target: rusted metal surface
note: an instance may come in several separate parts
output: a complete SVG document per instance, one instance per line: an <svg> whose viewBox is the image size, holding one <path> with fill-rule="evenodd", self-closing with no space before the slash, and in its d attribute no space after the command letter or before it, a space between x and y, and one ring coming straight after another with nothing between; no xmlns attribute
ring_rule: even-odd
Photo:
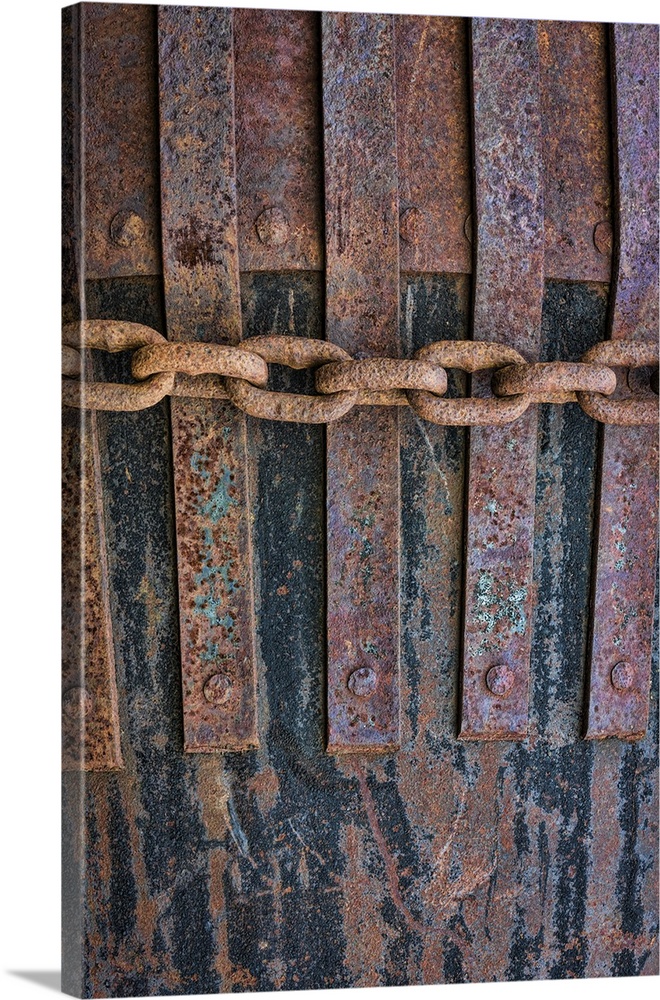
<svg viewBox="0 0 660 1000"><path fill-rule="evenodd" d="M657 682L653 684L649 731L636 743L580 740L589 596L589 526L595 509L596 426L578 406L541 408L535 558L538 595L530 695L530 739L522 743L453 741L460 671L465 431L422 422L409 407L401 411L402 518L401 523L401 748L395 756L325 754L324 431L316 426L255 421L249 438L262 682L259 686L260 747L248 754L184 754L182 750L176 567L168 407L163 403L141 413L100 415L103 472L118 669L122 688L124 771L107 774L66 774L64 803L65 939L80 935L76 952L66 954L64 987L86 996L237 992L261 990L650 975L658 975ZM245 336L269 330L305 338L323 335L324 282L320 273L253 273L242 277ZM423 275L403 277L401 334L406 358L441 336L462 341L468 334L470 283L464 276ZM550 282L545 292L543 360L579 360L586 348L605 336L602 289L575 282ZM87 290L90 315L134 320L159 329L160 282L136 278L91 283ZM271 388L313 392L313 377L271 369ZM100 359L109 378L125 359L115 355ZM450 394L466 392L463 376L450 373Z"/></svg>
<svg viewBox="0 0 660 1000"><path fill-rule="evenodd" d="M401 750L395 755L332 756L324 753L325 606L323 572L325 538L324 437L320 428L259 421L249 443L254 475L254 538L260 571L257 596L264 683L260 690L261 748L248 755L188 755L181 753L176 568L171 536L170 449L163 404L139 416L119 414L101 453L113 536L121 544L111 549L112 588L122 626L117 643L129 710L123 735L126 771L89 777L84 787L85 833L78 840L69 822L78 789L67 786L65 830L85 863L83 990L85 995L236 991L477 981L657 974L657 687L648 735L638 745L580 740L589 580L589 537L584 527L593 514L595 426L578 407L544 408L537 548L539 598L530 707L530 741L456 744L453 735L459 687L464 431L422 424L407 410L402 417L402 696ZM253 274L243 279L246 334L263 329L263 315L275 317L276 330L310 336L322 334L322 276ZM439 323L449 336L466 337L469 282L429 275L404 281L406 356L435 338ZM577 337L576 357L601 336L602 297L590 286L566 283L549 286L545 341L562 358ZM130 282L110 282L92 296L94 308L112 316L127 298L141 321L142 300L130 299ZM141 295L158 303L158 287L146 286Z"/></svg>
<svg viewBox="0 0 660 1000"><path fill-rule="evenodd" d="M611 269L611 160L607 28L602 24L543 21L538 26L541 90L541 113L543 140L543 186L545 241L545 273L548 278L609 282Z"/></svg>
<svg viewBox="0 0 660 1000"><path fill-rule="evenodd" d="M234 404L252 416L279 421L321 423L337 420L353 407L357 399L357 392L338 392L329 397L311 396L298 393L278 392L260 389L241 379L232 379L227 382L228 395ZM314 368L329 362L350 360L350 355L335 344L308 338L273 335L251 337L246 347L257 352L266 361L295 369Z"/></svg>
<svg viewBox="0 0 660 1000"><path fill-rule="evenodd" d="M97 382L89 380L75 381L64 377L62 385L62 400L65 406L87 408L97 410L140 410L154 405L173 390L174 376L167 373L156 373L145 381L132 385L108 382ZM165 339L156 331L139 324L101 320L65 324L62 333L64 347L78 351L85 349L100 349L111 353L115 353L156 343L166 344Z"/></svg>
<svg viewBox="0 0 660 1000"><path fill-rule="evenodd" d="M601 466L601 481L594 577L593 621L587 738L614 736L631 739L642 738L648 723L658 510L658 442L655 428L608 427L604 430ZM612 27L614 121L618 241L613 302L611 313L611 338L658 342L658 27L651 25L616 25ZM625 677L630 681L626 686L616 680Z"/></svg>
<svg viewBox="0 0 660 1000"><path fill-rule="evenodd" d="M165 343L143 348L135 353L132 360L132 371L135 378L144 379L155 373L166 371L191 375L206 374L218 374L245 379L263 387L268 382L268 370L265 361L257 355L246 350L228 345L179 343L171 344Z"/></svg>
<svg viewBox="0 0 660 1000"><path fill-rule="evenodd" d="M658 425L658 399L657 386L653 388L653 375L657 381L658 363L658 341L632 341L610 340L596 345L587 352L584 358L627 369L627 378L617 399L608 400L591 392L578 393L578 400L583 408L590 416L609 424L626 426L637 425Z"/></svg>
<svg viewBox="0 0 660 1000"><path fill-rule="evenodd" d="M234 12L236 141L239 253L242 270L320 270L323 266L322 154L320 78L320 27L318 15L313 12L239 9Z"/></svg>
<svg viewBox="0 0 660 1000"><path fill-rule="evenodd" d="M82 158L85 199L84 253L87 279L161 273L159 226L156 10L146 5L84 3L80 5L82 92Z"/></svg>
<svg viewBox="0 0 660 1000"><path fill-rule="evenodd" d="M501 425L517 419L528 408L529 400L523 397L512 399L482 398L459 398L443 399L424 390L409 390L408 398L417 415L434 423L450 425ZM425 345L416 352L416 358L465 372L473 373L491 369L497 366L519 363L524 363L524 358L510 346L493 343L439 341Z"/></svg>
<svg viewBox="0 0 660 1000"><path fill-rule="evenodd" d="M159 333L138 324L102 320L64 325L62 365L64 403L99 410L131 411L152 407L167 394L197 398L228 398L239 408L253 416L282 421L321 423L337 420L355 406L412 406L418 415L432 422L459 425L501 425L517 419L533 402L578 403L595 419L621 425L658 423L658 397L651 383L658 370L658 346L638 341L607 341L593 346L580 362L554 361L529 365L515 349L494 343L437 341L420 349L413 360L375 357L355 361L337 345L308 338L272 335L251 338L249 345L167 342ZM70 381L80 375L82 346L114 353L136 347L130 367L137 384ZM492 388L497 397L442 400L448 386L445 366L472 373L492 369ZM264 390L269 378L268 363L316 372L315 382L318 396ZM607 400L616 389L617 377L610 364L628 368L627 385L634 395L625 399Z"/></svg>
<svg viewBox="0 0 660 1000"><path fill-rule="evenodd" d="M185 749L192 752L243 750L257 745L256 677L245 416L218 399L172 399L172 444L174 465ZM168 338L174 341L203 341L235 345L242 337L237 245L234 148L232 12L227 9L159 8L161 175L164 279ZM206 70L211 62L215 68L211 77Z"/></svg>
<svg viewBox="0 0 660 1000"><path fill-rule="evenodd" d="M62 412L62 765L64 771L106 771L122 768L122 760L113 632L109 602L109 590L97 415L64 405ZM63 13L63 261L63 316L65 332L80 331L85 310L85 260L81 236L86 224L85 206L81 204L81 139L84 115L81 99L80 62L85 52L85 22L81 8ZM92 378L91 362L80 354L80 342L67 343L66 335L62 354L67 356L65 367L73 378L85 377L85 382L76 382L78 397L85 392L87 380ZM72 950L78 955L81 943L77 941Z"/></svg>
<svg viewBox="0 0 660 1000"><path fill-rule="evenodd" d="M396 120L399 174L400 226L400 263L402 271L421 273L469 273L471 269L470 227L465 225L471 214L470 138L468 95L468 53L467 22L464 18L395 16L396 60Z"/></svg>
<svg viewBox="0 0 660 1000"><path fill-rule="evenodd" d="M394 22L390 16L324 13L322 19L326 240L326 337L357 358L399 354L399 274L397 156L395 122ZM399 744L399 494L399 449L398 408L356 411L327 429L328 750L335 753L392 749Z"/></svg>
<svg viewBox="0 0 660 1000"><path fill-rule="evenodd" d="M538 28L534 22L475 19L472 23L473 118L475 158L476 251L473 339L501 342L519 351L528 362L538 360L543 292L543 219ZM481 427L470 432L464 592L463 678L460 735L466 739L523 739L527 734L529 673L532 635L534 506L536 462L536 407L530 407L511 428ZM512 683L502 694L487 685L491 669L512 674ZM477 376L473 380L473 395L489 397L492 389Z"/></svg>
<svg viewBox="0 0 660 1000"><path fill-rule="evenodd" d="M506 396L524 393L532 395L535 402L549 395L566 394L568 399L576 400L575 391L595 392L608 395L616 389L616 374L605 365L592 364L585 362L544 362L535 364L509 366L498 370L493 377L493 391L498 395Z"/></svg>
<svg viewBox="0 0 660 1000"><path fill-rule="evenodd" d="M63 409L62 576L62 764L64 770L112 770L122 766L112 627L110 616L100 468L95 414L68 408Z"/></svg>
<svg viewBox="0 0 660 1000"><path fill-rule="evenodd" d="M439 365L417 360L374 358L322 366L316 373L316 387L319 392L328 393L364 388L376 390L417 388L443 395L447 388L447 378L444 369Z"/></svg>

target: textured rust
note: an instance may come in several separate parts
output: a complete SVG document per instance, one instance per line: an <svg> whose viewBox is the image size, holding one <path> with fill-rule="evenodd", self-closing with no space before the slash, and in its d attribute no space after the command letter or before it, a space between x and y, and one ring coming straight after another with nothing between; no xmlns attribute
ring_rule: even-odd
<svg viewBox="0 0 660 1000"><path fill-rule="evenodd" d="M325 396L314 396L295 393L277 392L260 389L241 379L233 379L226 382L227 395L236 407L252 416L269 420L310 423L330 423L342 418L357 402L357 392L340 392Z"/></svg>
<svg viewBox="0 0 660 1000"><path fill-rule="evenodd" d="M156 10L146 5L84 3L80 5L82 89L82 158L85 199L85 224L82 228L87 279L160 273L157 101L156 72L157 61L155 20Z"/></svg>
<svg viewBox="0 0 660 1000"><path fill-rule="evenodd" d="M122 767L113 639L109 602L100 466L97 437L96 416L93 412L81 412L67 407L63 411L62 570L62 765L64 770L112 770Z"/></svg>
<svg viewBox="0 0 660 1000"><path fill-rule="evenodd" d="M454 399L443 399L424 390L408 390L408 400L418 416L433 423L448 425L502 425L517 419L528 408L530 400L524 398L514 399L480 398ZM438 341L424 346L417 351L415 357L444 367L470 373L484 371L505 365L524 363L524 358L513 348L503 344L473 341L458 342L454 341Z"/></svg>
<svg viewBox="0 0 660 1000"><path fill-rule="evenodd" d="M527 410L530 405L530 399L525 396L506 398L488 398L444 399L422 390L409 390L408 395L410 404L418 416L433 423L451 426L489 426L494 428L509 424L519 419Z"/></svg>
<svg viewBox="0 0 660 1000"><path fill-rule="evenodd" d="M540 345L543 286L543 219L538 28L534 22L475 19L472 23L473 116L475 164L476 246L473 339L505 343L521 353L525 361L537 361ZM470 432L464 592L463 684L460 734L463 738L522 739L527 735L529 673L532 637L534 504L536 465L536 407L524 411L512 427L475 428ZM495 696L485 683L489 670L495 665L510 668L516 681L505 699ZM493 394L484 375L473 378L473 395L489 397Z"/></svg>
<svg viewBox="0 0 660 1000"><path fill-rule="evenodd" d="M353 407L357 399L357 392L340 392L328 397L310 396L297 393L277 392L259 389L242 379L230 379L226 384L228 395L234 404L251 415L270 420L315 423L323 423L337 420ZM313 368L331 361L350 360L350 355L335 344L307 338L272 335L250 338L247 345L250 350L259 354L266 362L275 363L296 369Z"/></svg>
<svg viewBox="0 0 660 1000"><path fill-rule="evenodd" d="M395 121L394 18L381 14L322 14L323 93L326 233L326 337L358 358L399 354L399 260L397 155ZM393 749L399 742L399 523L399 450L398 409L358 409L327 429L328 749L332 752ZM373 692L365 697L356 696L347 683L355 671L369 668L377 674Z"/></svg>
<svg viewBox="0 0 660 1000"><path fill-rule="evenodd" d="M643 398L609 399L597 393L587 392L578 392L577 398L585 412L594 419L613 426L632 427L657 426L659 421L658 404L658 398L651 396Z"/></svg>
<svg viewBox="0 0 660 1000"><path fill-rule="evenodd" d="M192 752L241 750L258 745L251 550L248 497L245 416L218 399L175 399L171 404L174 467L185 748ZM173 341L207 341L235 346L242 336L237 244L234 148L232 11L226 9L162 8L158 12L160 67L160 112L163 257L168 338ZM231 693L224 701L209 701L203 693L208 680L221 674Z"/></svg>
<svg viewBox="0 0 660 1000"><path fill-rule="evenodd" d="M540 61L542 131L543 135L543 187L545 242L545 273L547 278L609 282L611 267L611 241L608 246L607 232L611 222L611 188L608 80L608 46L605 25L544 21L539 23L538 38Z"/></svg>
<svg viewBox="0 0 660 1000"><path fill-rule="evenodd" d="M295 369L314 368L326 363L350 361L350 354L335 344L310 338L278 335L265 335L248 338L244 343L245 348L257 354L267 362L286 366Z"/></svg>
<svg viewBox="0 0 660 1000"><path fill-rule="evenodd" d="M319 428L254 421L249 438L255 554L259 568L260 748L248 754L182 754L180 712L177 585L168 406L163 404L140 413L99 417L113 607L122 691L122 773L66 776L64 801L65 937L78 946L65 952L63 988L81 996L188 994L394 985L658 975L657 683L653 685L649 732L639 743L580 741L589 589L589 527L594 513L597 426L576 406L540 409L535 551L537 602L528 741L456 743L453 736L459 688L466 433L422 422L410 408L401 411L401 480L401 745L397 754L332 757L324 753L325 598L323 576L326 523L323 487L325 433ZM322 335L322 275L297 272L243 276L243 318L246 334L269 330L309 337ZM427 274L402 279L402 338L405 358L440 336L466 338L470 279ZM579 359L587 346L603 337L604 290L580 283L550 283L546 287L543 360ZM121 315L159 328L160 283L137 278L93 284L86 292L94 315ZM352 697L363 702L373 683L373 664L362 664L346 677ZM231 680L214 665L203 687L207 704L226 699ZM490 682L505 702L512 694L508 666L493 660ZM619 654L610 674L625 692L632 663ZM220 376L177 376L176 381L216 391ZM300 391L302 380L276 369L272 386ZM74 682L66 701L93 704ZM466 393L461 372L450 378L450 393ZM80 893L79 915L65 900Z"/></svg>
<svg viewBox="0 0 660 1000"><path fill-rule="evenodd" d="M593 590L593 615L587 738L601 738L611 736L638 740L648 725L648 698L651 672L652 614L655 580L658 510L658 439L654 427L606 427L603 433L600 494ZM611 339L649 341L657 351L658 320L658 26L617 24L612 27L612 62L616 176L617 240L614 290L611 317ZM630 687L622 690L612 684L612 671L619 661L628 662L635 673ZM657 396L639 403L657 415ZM622 390L620 406L636 405L629 392ZM635 358L645 364L651 363L648 355Z"/></svg>
<svg viewBox="0 0 660 1000"><path fill-rule="evenodd" d="M124 411L134 411L153 406L173 390L174 376L166 372L156 374L139 384L128 384L90 381L86 379L73 381L69 378L64 378L62 384L62 400L65 406L95 410ZM158 332L140 324L105 320L86 321L64 325L62 332L63 345L70 350L98 349L114 353L159 343L167 344L165 340Z"/></svg>
<svg viewBox="0 0 660 1000"><path fill-rule="evenodd" d="M236 156L238 200L238 229L241 270L320 270L323 266L322 159L319 16L313 12L237 9L234 14L235 60Z"/></svg>
<svg viewBox="0 0 660 1000"><path fill-rule="evenodd" d="M381 358L375 358L325 365L318 369L316 375L316 389L323 394L355 389L382 390L393 389L421 389L441 395L446 391L447 385L446 373L442 367L425 361Z"/></svg>
<svg viewBox="0 0 660 1000"><path fill-rule="evenodd" d="M608 395L615 391L616 385L616 374L607 366L587 363L547 362L527 365L508 366L495 372L492 383L493 391L499 396L508 396L524 393L533 395L535 401L540 401L548 394L565 393L574 395L576 391L596 392Z"/></svg>
<svg viewBox="0 0 660 1000"><path fill-rule="evenodd" d="M467 21L462 18L395 16L396 60L396 118L400 207L400 263L402 271L421 273L469 273L471 269L471 247L465 232L465 221L471 213Z"/></svg>
<svg viewBox="0 0 660 1000"><path fill-rule="evenodd" d="M216 374L246 379L254 384L262 386L266 385L268 378L268 369L263 359L246 350L228 345L179 343L166 343L142 348L132 356L132 374L137 379L144 379L155 373L162 372L180 372L187 375Z"/></svg>

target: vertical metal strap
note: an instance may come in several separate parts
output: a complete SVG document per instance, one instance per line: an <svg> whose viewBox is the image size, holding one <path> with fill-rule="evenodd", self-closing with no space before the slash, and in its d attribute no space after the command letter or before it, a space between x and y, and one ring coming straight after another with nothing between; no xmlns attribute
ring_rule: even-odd
<svg viewBox="0 0 660 1000"><path fill-rule="evenodd" d="M475 168L476 250L474 304L474 339L500 342L514 347L530 361L539 359L544 266L544 232L542 191L539 56L535 21L475 19L472 23L473 118ZM533 604L533 550L537 415L533 406L513 424L501 427L470 428L466 552L462 714L460 732L463 738L494 739L521 739L526 735ZM473 395L491 396L488 377L473 378Z"/></svg>
<svg viewBox="0 0 660 1000"><path fill-rule="evenodd" d="M96 419L96 413L65 407L63 414L62 449L63 460L62 527L62 551L63 715L62 742L64 770L114 770L122 767L113 638L109 604L107 564Z"/></svg>
<svg viewBox="0 0 660 1000"><path fill-rule="evenodd" d="M396 15L395 20L396 57L396 117L400 210L400 268L406 273L469 273L471 269L471 195L469 103L467 89L467 22L465 18L410 15Z"/></svg>
<svg viewBox="0 0 660 1000"><path fill-rule="evenodd" d="M594 597L587 738L619 737L631 739L643 737L648 719L658 513L658 445L656 428L607 426L603 430L600 498L593 592ZM653 25L616 24L612 29L614 120L615 128L615 184L618 219L617 257L611 316L611 339L657 340L658 333L658 27Z"/></svg>
<svg viewBox="0 0 660 1000"><path fill-rule="evenodd" d="M225 401L185 399L171 401L173 444L185 750L193 752L242 750L257 745L254 625L245 417ZM227 9L159 8L160 109L163 259L168 339L235 344L242 337L237 243L234 127L232 11Z"/></svg>
<svg viewBox="0 0 660 1000"><path fill-rule="evenodd" d="M399 354L398 194L395 116L393 18L385 15L323 14L322 28L326 235L327 338L359 358ZM397 407L359 408L327 429L328 592L328 749L332 752L393 749L399 741L399 443Z"/></svg>
<svg viewBox="0 0 660 1000"><path fill-rule="evenodd" d="M314 11L244 9L234 11L236 136L239 254L243 271L322 270L324 265L322 204L322 169L320 107L320 16Z"/></svg>
<svg viewBox="0 0 660 1000"><path fill-rule="evenodd" d="M109 602L108 573L96 412L64 407L62 423L62 691L63 695L62 764L64 770L114 770L122 767L113 636ZM85 318L84 284L87 271L87 255L82 238L87 230L87 207L82 197L81 165L84 160L80 147L84 114L78 77L79 67L89 65L86 56L90 41L89 10L84 6L72 12L65 22L67 28L64 58L68 73L63 86L63 283L65 320L69 322ZM92 63L89 83L93 85ZM83 369L82 378L92 372Z"/></svg>
<svg viewBox="0 0 660 1000"><path fill-rule="evenodd" d="M154 76L156 11L148 5L88 3L81 6L82 49L81 53L82 95L84 123L84 158L85 230L82 234L85 250L86 275L90 279L160 273L157 137L157 96Z"/></svg>

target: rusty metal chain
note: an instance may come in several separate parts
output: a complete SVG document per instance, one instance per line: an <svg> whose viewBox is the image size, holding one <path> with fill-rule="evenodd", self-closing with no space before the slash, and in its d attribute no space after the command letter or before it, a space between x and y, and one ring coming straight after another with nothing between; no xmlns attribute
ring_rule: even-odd
<svg viewBox="0 0 660 1000"><path fill-rule="evenodd" d="M68 406L129 412L152 406L167 395L230 399L242 411L262 419L323 424L338 419L356 405L410 405L417 415L431 422L448 425L501 425L517 419L531 404L576 402L593 418L612 425L658 424L657 366L658 346L636 341L608 341L593 346L579 362L527 363L522 355L506 345L475 341L439 341L420 348L412 359L372 358L355 360L331 341L277 335L252 337L237 346L202 343L171 343L154 330L135 323L96 320L64 326L62 351L63 401ZM133 385L86 381L81 352L86 348L115 352L132 350ZM315 371L316 395L268 391L268 364ZM465 398L445 398L448 368L470 374L491 373L491 377L479 375L479 394Z"/></svg>

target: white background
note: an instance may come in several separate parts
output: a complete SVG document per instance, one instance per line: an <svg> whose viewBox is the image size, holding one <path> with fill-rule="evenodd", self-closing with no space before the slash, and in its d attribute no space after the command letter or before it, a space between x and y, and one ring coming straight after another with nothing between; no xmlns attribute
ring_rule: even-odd
<svg viewBox="0 0 660 1000"><path fill-rule="evenodd" d="M59 117L60 3L55 0L9 0L3 4L0 23L2 88L0 127L2 181L0 219L2 294L0 350L0 525L1 535L0 634L2 773L0 839L0 893L2 924L0 931L0 995L7 999L47 997L56 988L60 959L59 886L59 363L60 286L59 211ZM241 6L524 17L610 21L658 21L658 5L648 0L510 0L363 2L308 3L255 1ZM658 979L602 980L434 987L390 988L388 992L336 990L322 994L330 1000L360 1000L367 992L372 1000L428 999L439 996L502 1000L549 997L618 999L630 989L641 1000L657 995ZM297 993L302 1000L314 1000L315 993Z"/></svg>

